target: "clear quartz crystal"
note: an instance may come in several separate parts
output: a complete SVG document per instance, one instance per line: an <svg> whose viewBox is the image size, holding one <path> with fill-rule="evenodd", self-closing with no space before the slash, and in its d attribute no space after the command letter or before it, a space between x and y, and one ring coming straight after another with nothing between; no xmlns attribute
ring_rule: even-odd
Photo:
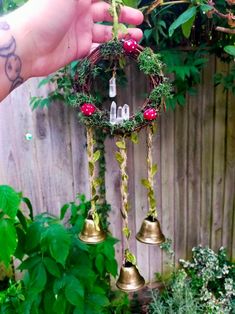
<svg viewBox="0 0 235 314"><path fill-rule="evenodd" d="M115 124L116 122L117 117L116 113L117 107L116 102L113 101L111 104L110 111L110 122L111 124Z"/></svg>
<svg viewBox="0 0 235 314"><path fill-rule="evenodd" d="M109 96L110 98L114 98L117 94L116 87L116 78L114 75L109 81Z"/></svg>
<svg viewBox="0 0 235 314"><path fill-rule="evenodd" d="M117 123L122 123L123 121L123 108L120 106L119 105L117 112L117 120L116 118Z"/></svg>
<svg viewBox="0 0 235 314"><path fill-rule="evenodd" d="M125 104L122 109L123 111L122 116L124 121L125 120L129 120L130 116L130 109L128 105L126 104Z"/></svg>

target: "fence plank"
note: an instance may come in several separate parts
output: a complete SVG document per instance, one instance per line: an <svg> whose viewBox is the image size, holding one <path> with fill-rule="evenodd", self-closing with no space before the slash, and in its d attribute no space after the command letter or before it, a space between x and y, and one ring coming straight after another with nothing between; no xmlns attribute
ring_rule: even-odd
<svg viewBox="0 0 235 314"><path fill-rule="evenodd" d="M204 69L203 74L202 99L202 129L201 131L202 135L201 158L202 162L201 185L201 214L200 239L200 243L205 246L209 246L211 239L211 227L212 211L212 207L213 165L213 147L214 125L214 109L215 111L214 94L213 82L212 80L215 70L215 59L211 58L208 63L207 67Z"/></svg>
<svg viewBox="0 0 235 314"><path fill-rule="evenodd" d="M215 91L216 91L215 100L215 115L214 138L214 144L213 169L213 190L212 213L212 222L211 245L213 249L217 250L222 244L222 230L223 224L222 219L223 215L224 193L224 187L225 155L225 133L226 111L226 107L227 95L223 91L223 86L218 86ZM221 61L217 60L217 71L226 74L227 70L227 65Z"/></svg>
<svg viewBox="0 0 235 314"><path fill-rule="evenodd" d="M154 139L153 157L159 168L155 185L159 207L159 216L164 234L174 240L175 260L188 256L192 246L199 244L210 245L215 249L222 245L228 248L230 256L235 257L235 144L235 119L234 96L224 94L221 87L214 89L212 79L214 72L225 72L227 67L212 57L203 73L203 83L196 98L190 100L186 107L178 107L175 112L170 111L162 115L159 121L159 130ZM26 82L23 86L12 93L0 106L0 184L11 184L31 199L36 211L41 212L46 210L58 215L60 206L64 203L73 200L76 193L84 193L89 196L85 130L78 122L75 111L67 109L60 104L56 104L48 110L47 109L32 111L28 104L30 95L47 94L47 88L37 90L38 78ZM140 134L140 145L128 144L129 157L128 162L130 202L131 206L130 223L133 234L131 241L131 248L137 256L138 266L147 281L152 280L156 271L168 272L171 259L157 247L151 247L137 242L134 237L146 215L147 207L147 193L140 183L141 178L146 177L146 138L144 129ZM114 236L120 239L116 253L120 265L122 261L122 225L120 213L120 178L118 166L114 156L116 149L114 139L106 139L107 171L106 175L107 199L112 206L110 217L110 228ZM130 79L128 89L120 91L119 100L122 105L126 102L132 106L137 107L141 105L147 82L131 67L129 72ZM33 138L30 142L24 138L27 132L32 133Z"/></svg>

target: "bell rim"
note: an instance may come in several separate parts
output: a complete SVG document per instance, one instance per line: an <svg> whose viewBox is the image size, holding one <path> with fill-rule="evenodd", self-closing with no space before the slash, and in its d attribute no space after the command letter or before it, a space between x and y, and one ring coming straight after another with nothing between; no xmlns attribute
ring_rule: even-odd
<svg viewBox="0 0 235 314"><path fill-rule="evenodd" d="M116 284L117 288L123 291L128 292L134 292L142 289L143 287L144 289L145 283L145 279L141 276L140 282L139 285L138 285L134 288L130 289L127 284L123 285L125 284L119 284L117 280Z"/></svg>
<svg viewBox="0 0 235 314"><path fill-rule="evenodd" d="M98 236L100 237L95 238L94 237L92 241L90 236L82 235L80 232L79 237L79 238L82 242L90 244L95 244L100 243L104 241L105 241L106 237L106 235L104 232L100 235Z"/></svg>
<svg viewBox="0 0 235 314"><path fill-rule="evenodd" d="M140 236L142 235L137 234L136 237L137 240L142 243L152 245L157 245L165 242L166 240L164 235L162 235L161 239L157 240L154 241L152 238L144 238L144 239Z"/></svg>

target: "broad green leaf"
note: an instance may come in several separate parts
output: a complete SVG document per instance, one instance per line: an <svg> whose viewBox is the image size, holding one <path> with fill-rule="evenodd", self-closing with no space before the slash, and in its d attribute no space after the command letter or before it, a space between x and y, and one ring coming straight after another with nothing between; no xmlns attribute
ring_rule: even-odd
<svg viewBox="0 0 235 314"><path fill-rule="evenodd" d="M197 7L193 6L191 7L190 7L185 11L170 25L169 32L169 36L171 37L176 29L180 26L185 23L189 20L194 16L196 16L197 11Z"/></svg>
<svg viewBox="0 0 235 314"><path fill-rule="evenodd" d="M10 263L11 257L14 253L16 249L17 244L16 231L14 227L13 222L9 219L4 219L0 220L0 261L2 261L7 267Z"/></svg>
<svg viewBox="0 0 235 314"><path fill-rule="evenodd" d="M126 147L125 141L117 141L116 144L117 147L121 149L125 149Z"/></svg>
<svg viewBox="0 0 235 314"><path fill-rule="evenodd" d="M67 302L65 296L63 294L59 294L59 296L58 294L55 303L54 301L53 307L53 311L56 313L66 313L66 304Z"/></svg>
<svg viewBox="0 0 235 314"><path fill-rule="evenodd" d="M63 206L60 211L60 219L63 220L68 209L69 209L70 205L71 204L67 204L63 205Z"/></svg>
<svg viewBox="0 0 235 314"><path fill-rule="evenodd" d="M229 45L228 45L224 47L224 51L229 54L233 56L235 56L235 46Z"/></svg>
<svg viewBox="0 0 235 314"><path fill-rule="evenodd" d="M100 150L98 150L94 153L93 157L93 161L94 163L98 161L101 155L101 154Z"/></svg>
<svg viewBox="0 0 235 314"><path fill-rule="evenodd" d="M123 0L123 3L127 6L135 8L137 8L138 4L138 1L136 0Z"/></svg>
<svg viewBox="0 0 235 314"><path fill-rule="evenodd" d="M60 271L58 266L54 260L48 257L44 257L46 258L43 258L43 262L46 267L47 271L52 275L59 278L61 275Z"/></svg>
<svg viewBox="0 0 235 314"><path fill-rule="evenodd" d="M29 210L29 216L32 221L34 219L33 212L33 208L31 203L29 199L25 197L23 197L22 200L27 206Z"/></svg>
<svg viewBox="0 0 235 314"><path fill-rule="evenodd" d="M107 271L114 277L116 277L118 272L118 268L117 261L114 259L106 259L105 262L105 266Z"/></svg>
<svg viewBox="0 0 235 314"><path fill-rule="evenodd" d="M200 7L200 9L202 12L203 13L213 10L215 8L213 6L206 4L201 4Z"/></svg>
<svg viewBox="0 0 235 314"><path fill-rule="evenodd" d="M27 237L25 249L26 249L26 252L29 252L33 250L39 245L41 236L42 228L40 222L36 221L35 221L29 227L26 235Z"/></svg>
<svg viewBox="0 0 235 314"><path fill-rule="evenodd" d="M66 285L65 290L65 295L70 304L77 306L80 306L81 302L82 299L83 301L84 295L84 288L82 284L76 277L72 276L71 277L69 283Z"/></svg>
<svg viewBox="0 0 235 314"><path fill-rule="evenodd" d="M196 15L193 16L186 22L181 26L182 28L183 35L187 38L189 38L190 34L191 34L191 30L195 20Z"/></svg>
<svg viewBox="0 0 235 314"><path fill-rule="evenodd" d="M93 304L97 306L103 307L108 306L110 302L109 301L107 297L105 295L92 293L93 294L89 294L87 298L87 302L90 304Z"/></svg>
<svg viewBox="0 0 235 314"><path fill-rule="evenodd" d="M36 293L40 293L44 288L46 284L47 280L47 276L44 264L41 262L40 262L31 270L29 271L30 279L29 286L30 292Z"/></svg>
<svg viewBox="0 0 235 314"><path fill-rule="evenodd" d="M104 269L104 256L101 254L99 254L96 256L95 263L97 269L100 273L102 276Z"/></svg>
<svg viewBox="0 0 235 314"><path fill-rule="evenodd" d="M25 232L26 230L27 232L27 222L26 218L21 211L22 210L18 210L17 213L17 217L21 225Z"/></svg>
<svg viewBox="0 0 235 314"><path fill-rule="evenodd" d="M18 269L23 270L29 270L33 268L42 261L41 257L37 255L35 256L29 257L21 263L19 267L18 268Z"/></svg>
<svg viewBox="0 0 235 314"><path fill-rule="evenodd" d="M19 195L14 189L9 186L3 185L1 185L0 188L0 211L2 210L5 214L11 218L15 218L16 215L19 208L21 199Z"/></svg>
<svg viewBox="0 0 235 314"><path fill-rule="evenodd" d="M51 255L56 261L57 262L63 265L64 265L66 260L68 256L71 243L71 239L69 234L63 226L59 224L51 224L44 232L41 239L41 245L42 249L44 249L49 250L49 251Z"/></svg>
<svg viewBox="0 0 235 314"><path fill-rule="evenodd" d="M17 259L22 260L25 254L25 248L26 238L26 234L23 229L19 226L16 226L17 240L18 238L17 244L16 251L15 249L14 255Z"/></svg>

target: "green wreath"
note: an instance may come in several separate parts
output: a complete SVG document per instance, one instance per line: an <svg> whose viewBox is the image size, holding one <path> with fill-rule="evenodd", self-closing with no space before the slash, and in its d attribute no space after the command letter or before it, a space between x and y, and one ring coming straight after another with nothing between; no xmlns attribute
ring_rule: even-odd
<svg viewBox="0 0 235 314"><path fill-rule="evenodd" d="M155 53L149 48L144 48L131 39L119 41L115 40L101 45L94 50L87 58L80 62L77 72L74 77L74 82L73 87L76 94L76 106L80 107L79 119L87 126L97 128L102 128L107 133L112 135L123 134L130 134L152 123L165 108L165 99L171 96L171 85L163 74L163 64L160 59L160 55ZM129 58L137 62L139 70L148 76L149 84L149 88L148 95L140 109L127 119L114 124L110 122L110 113L102 107L102 102L92 92L93 84L99 70L99 63L104 62L111 64L125 65L126 58Z"/></svg>

